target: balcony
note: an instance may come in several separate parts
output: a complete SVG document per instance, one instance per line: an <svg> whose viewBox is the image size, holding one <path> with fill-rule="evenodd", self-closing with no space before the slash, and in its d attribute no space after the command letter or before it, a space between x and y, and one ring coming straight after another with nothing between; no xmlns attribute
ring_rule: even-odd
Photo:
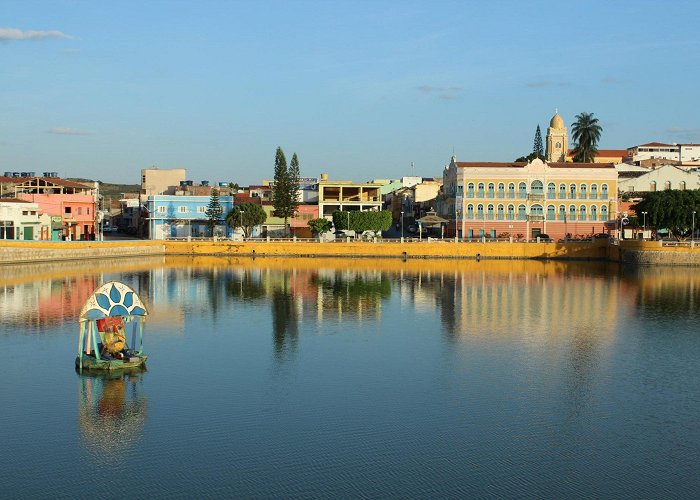
<svg viewBox="0 0 700 500"><path fill-rule="evenodd" d="M544 201L545 197L544 193L530 193L527 198L531 201Z"/></svg>
<svg viewBox="0 0 700 500"><path fill-rule="evenodd" d="M543 221L545 220L545 216L543 215L528 215L527 218L527 220L532 221Z"/></svg>

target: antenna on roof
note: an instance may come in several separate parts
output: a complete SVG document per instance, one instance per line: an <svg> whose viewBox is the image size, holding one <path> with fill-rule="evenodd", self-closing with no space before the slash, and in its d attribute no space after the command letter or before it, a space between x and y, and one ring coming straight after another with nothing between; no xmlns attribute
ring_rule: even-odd
<svg viewBox="0 0 700 500"><path fill-rule="evenodd" d="M413 177L414 175L414 163L412 160L411 164L411 168L412 172L411 173Z"/></svg>

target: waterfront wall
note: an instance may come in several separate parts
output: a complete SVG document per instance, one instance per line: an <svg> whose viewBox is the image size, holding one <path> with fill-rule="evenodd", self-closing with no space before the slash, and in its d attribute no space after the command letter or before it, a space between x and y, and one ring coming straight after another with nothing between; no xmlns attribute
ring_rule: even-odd
<svg viewBox="0 0 700 500"><path fill-rule="evenodd" d="M141 241L131 242L58 242L5 241L0 244L0 264L39 262L73 260L96 259L107 259L124 257L162 255L166 252L162 242Z"/></svg>
<svg viewBox="0 0 700 500"><path fill-rule="evenodd" d="M269 242L262 240L242 242L222 241L138 241L104 242L34 242L26 241L6 242L0 243L0 264L92 259L105 259L141 256L202 256L243 257L247 256L268 257L394 258L405 259L427 258L446 259L494 259L515 260L524 259L585 260L611 261L639 265L700 265L700 249L685 247L662 247L660 242L650 241L625 241L620 245L611 245L606 241L554 243L462 242L456 243L452 240L425 242L345 242L323 243L308 241L279 241Z"/></svg>

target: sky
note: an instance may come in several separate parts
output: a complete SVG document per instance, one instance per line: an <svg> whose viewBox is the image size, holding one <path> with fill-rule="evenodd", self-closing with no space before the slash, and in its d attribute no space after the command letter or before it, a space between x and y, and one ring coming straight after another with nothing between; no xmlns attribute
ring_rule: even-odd
<svg viewBox="0 0 700 500"><path fill-rule="evenodd" d="M541 125L543 135L556 108L570 129L577 113L592 112L603 127L600 149L621 149L651 141L700 142L700 29L700 2L692 1L472 1L220 1L3 1L0 29L0 171L56 171L62 176L138 184L141 168L186 168L190 179L253 184L272 177L276 147L281 146L289 160L295 151L299 156L302 176L316 177L324 171L333 180L363 181L412 175L440 177L453 152L459 161L511 161L532 151L536 126Z"/></svg>

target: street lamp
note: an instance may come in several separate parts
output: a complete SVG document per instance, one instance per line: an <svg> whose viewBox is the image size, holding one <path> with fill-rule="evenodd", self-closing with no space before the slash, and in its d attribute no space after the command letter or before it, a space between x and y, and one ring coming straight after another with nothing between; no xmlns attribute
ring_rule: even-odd
<svg viewBox="0 0 700 500"><path fill-rule="evenodd" d="M401 237L403 240L404 236L404 211L402 211L400 212L401 216Z"/></svg>
<svg viewBox="0 0 700 500"><path fill-rule="evenodd" d="M645 232L646 228L646 218L647 212L642 212L643 218L643 229Z"/></svg>
<svg viewBox="0 0 700 500"><path fill-rule="evenodd" d="M350 228L350 218L349 209L347 212L347 229L349 232Z"/></svg>
<svg viewBox="0 0 700 500"><path fill-rule="evenodd" d="M243 240L245 238L245 234L243 226L243 217L244 211L242 210L240 211L241 219L241 228L243 236Z"/></svg>
<svg viewBox="0 0 700 500"><path fill-rule="evenodd" d="M694 227L695 223L694 223L696 211L693 211L692 214L692 222L691 241L691 247L695 246L694 245Z"/></svg>

